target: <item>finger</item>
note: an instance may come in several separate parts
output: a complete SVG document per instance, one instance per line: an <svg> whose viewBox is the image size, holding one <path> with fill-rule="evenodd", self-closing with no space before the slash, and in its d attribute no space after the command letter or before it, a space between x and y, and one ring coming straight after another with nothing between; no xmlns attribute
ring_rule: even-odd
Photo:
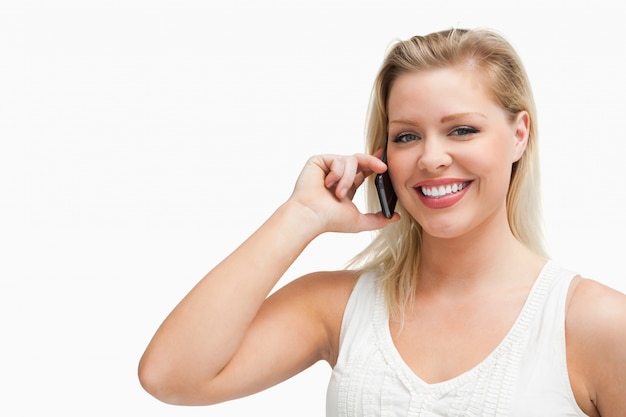
<svg viewBox="0 0 626 417"><path fill-rule="evenodd" d="M357 172L348 191L350 199L352 198L356 191L364 182L367 177L373 173L382 173L387 170L387 166L379 159L372 155L362 154L355 154L354 157L358 164Z"/></svg>
<svg viewBox="0 0 626 417"><path fill-rule="evenodd" d="M359 171L355 177L354 184L354 188L357 189L361 186L367 177L366 173L363 171L360 172Z"/></svg>
<svg viewBox="0 0 626 417"><path fill-rule="evenodd" d="M387 166L380 158L375 155L363 154L355 154L354 157L358 160L359 170L364 172L365 176L367 176L373 172L380 173L387 171Z"/></svg>
<svg viewBox="0 0 626 417"><path fill-rule="evenodd" d="M329 171L324 179L324 183L327 188L330 188L336 185L339 180L343 177L345 169L345 162L343 158L339 157L334 157L330 162Z"/></svg>
<svg viewBox="0 0 626 417"><path fill-rule="evenodd" d="M356 157L349 157L344 159L344 170L343 175L340 179L337 185L336 190L336 194L338 198L342 198L354 187L355 183L355 177L357 174L357 170L360 166Z"/></svg>
<svg viewBox="0 0 626 417"><path fill-rule="evenodd" d="M321 168L325 172L324 183L327 188L335 188L335 193L338 198L343 198L351 190L356 190L363 182L365 178L374 172L379 173L385 172L387 167L380 159L372 155L364 154L356 154L348 157L344 157L335 155L325 155L320 158L319 163Z"/></svg>

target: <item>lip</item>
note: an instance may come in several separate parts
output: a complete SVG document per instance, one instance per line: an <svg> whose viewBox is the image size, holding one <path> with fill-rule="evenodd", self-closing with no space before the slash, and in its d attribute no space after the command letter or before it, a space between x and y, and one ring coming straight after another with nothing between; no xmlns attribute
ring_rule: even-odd
<svg viewBox="0 0 626 417"><path fill-rule="evenodd" d="M473 180L458 178L443 178L441 179L436 179L423 181L418 183L413 186L419 199L426 207L434 209L441 209L450 207L454 205L463 198L473 183ZM422 187L430 188L437 187L445 187L454 184L463 184L463 188L459 191L454 192L446 195L437 197L427 196L421 191Z"/></svg>

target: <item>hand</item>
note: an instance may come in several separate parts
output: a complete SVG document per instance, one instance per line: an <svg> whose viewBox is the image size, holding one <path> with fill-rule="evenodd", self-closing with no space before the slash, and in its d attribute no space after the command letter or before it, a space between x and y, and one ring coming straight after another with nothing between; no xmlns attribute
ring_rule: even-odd
<svg viewBox="0 0 626 417"><path fill-rule="evenodd" d="M386 172L387 166L375 155L356 154L351 156L329 155L314 156L307 161L296 183L293 194L290 199L311 210L319 224L320 232L356 232L380 229L391 222L399 220L399 215L395 213L392 219L386 219L382 213L370 213L364 214L359 211L352 201L354 194L370 174Z"/></svg>

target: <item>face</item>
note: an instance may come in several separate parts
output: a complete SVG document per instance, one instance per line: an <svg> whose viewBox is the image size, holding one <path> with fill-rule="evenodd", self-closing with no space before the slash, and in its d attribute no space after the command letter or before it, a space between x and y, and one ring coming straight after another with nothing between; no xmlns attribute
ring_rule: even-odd
<svg viewBox="0 0 626 417"><path fill-rule="evenodd" d="M512 122L504 110L492 100L478 75L471 71L449 68L424 72L403 74L393 82L388 101L388 165L394 188L403 207L418 221L426 235L444 238L454 238L493 224L508 228L506 216L506 199L512 166L522 155L528 138L529 118L527 112L521 112Z"/></svg>

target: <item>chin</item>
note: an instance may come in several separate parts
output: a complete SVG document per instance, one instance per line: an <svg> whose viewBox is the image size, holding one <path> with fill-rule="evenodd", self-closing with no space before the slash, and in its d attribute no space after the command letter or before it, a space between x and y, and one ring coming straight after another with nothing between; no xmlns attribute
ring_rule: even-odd
<svg viewBox="0 0 626 417"><path fill-rule="evenodd" d="M442 216L437 219L433 219L431 215L430 217L424 221L417 219L422 229L423 234L434 238L445 239L452 239L460 237L468 233L471 228L469 224L460 219L458 215L454 216L449 215L447 216Z"/></svg>

